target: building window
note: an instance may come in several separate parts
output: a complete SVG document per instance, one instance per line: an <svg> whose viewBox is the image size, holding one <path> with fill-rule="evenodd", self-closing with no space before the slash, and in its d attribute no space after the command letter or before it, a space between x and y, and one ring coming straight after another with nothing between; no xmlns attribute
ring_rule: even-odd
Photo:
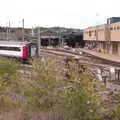
<svg viewBox="0 0 120 120"><path fill-rule="evenodd" d="M113 27L111 27L110 30L113 30Z"/></svg>
<svg viewBox="0 0 120 120"><path fill-rule="evenodd" d="M120 28L119 26L117 26L117 30L119 30Z"/></svg>
<svg viewBox="0 0 120 120"><path fill-rule="evenodd" d="M91 36L91 31L89 31L89 36Z"/></svg>

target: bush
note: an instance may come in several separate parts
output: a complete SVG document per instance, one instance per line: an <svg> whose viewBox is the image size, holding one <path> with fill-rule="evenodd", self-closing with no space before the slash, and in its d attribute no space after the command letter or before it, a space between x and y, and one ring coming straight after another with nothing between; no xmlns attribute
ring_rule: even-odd
<svg viewBox="0 0 120 120"><path fill-rule="evenodd" d="M19 63L16 62L12 60L0 60L0 109L17 109L21 108L24 111L36 111L37 113L42 110L46 112L46 114L50 113L51 119L53 118L56 120L58 119L67 120L119 120L120 116L120 111L119 107L116 107L116 109L108 110L109 108L99 96L99 91L100 87L97 87L101 85L100 84L97 80L93 78L90 71L89 70L89 66L87 65L82 64L77 61L71 60L67 66L65 66L65 64L59 60L51 58L47 58L49 59L35 59L33 62L31 70L28 70L28 74L24 73L23 75L20 74L18 70L20 69ZM119 98L118 94L116 99L120 99Z"/></svg>
<svg viewBox="0 0 120 120"><path fill-rule="evenodd" d="M57 63L57 60L50 59L44 60L37 59L33 61L33 70L31 71L31 75L29 81L27 81L27 88L26 86L23 92L25 93L23 93L27 98L27 103L28 107L37 108L35 109L46 108L50 108L59 101L60 94L61 89L64 85L63 77L63 73L62 70L58 69L60 68L58 61Z"/></svg>
<svg viewBox="0 0 120 120"><path fill-rule="evenodd" d="M18 74L19 63L16 62L16 61L9 59L1 59L0 62L0 108L7 108L11 107L10 108L14 106L17 103L14 100L15 95L15 91L18 89L19 83L19 72Z"/></svg>
<svg viewBox="0 0 120 120"><path fill-rule="evenodd" d="M99 104L101 103L97 102L98 98L96 90L97 84L97 80L94 79L91 75L89 71L88 67L86 67L86 65L80 63L72 62L71 61L69 68L67 72L68 75L69 73L69 77L66 78L66 80L69 84L69 87L64 91L66 91L64 95L64 101L65 99L64 106L64 110L63 110L65 114L64 116L66 116L65 119L70 120L101 120L100 112L100 108Z"/></svg>

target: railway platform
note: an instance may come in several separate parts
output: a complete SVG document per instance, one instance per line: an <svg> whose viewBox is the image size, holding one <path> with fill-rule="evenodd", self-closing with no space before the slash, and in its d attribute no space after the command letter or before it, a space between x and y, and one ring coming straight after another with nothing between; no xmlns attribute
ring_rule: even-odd
<svg viewBox="0 0 120 120"><path fill-rule="evenodd" d="M82 48L78 49L82 52L87 54L101 59L106 61L115 63L119 65L120 65L120 56L108 54L97 52L95 51Z"/></svg>

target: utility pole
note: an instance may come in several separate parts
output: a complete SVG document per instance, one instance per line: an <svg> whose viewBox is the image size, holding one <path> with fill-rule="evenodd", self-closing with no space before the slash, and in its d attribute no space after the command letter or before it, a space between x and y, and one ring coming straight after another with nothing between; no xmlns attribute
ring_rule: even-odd
<svg viewBox="0 0 120 120"><path fill-rule="evenodd" d="M6 29L6 40L9 40L10 28L10 22L11 21L7 22Z"/></svg>
<svg viewBox="0 0 120 120"><path fill-rule="evenodd" d="M61 47L61 30L60 30L59 34L58 38L59 36L59 47Z"/></svg>
<svg viewBox="0 0 120 120"><path fill-rule="evenodd" d="M6 24L6 40L8 40L8 31L9 33L8 28L8 21Z"/></svg>
<svg viewBox="0 0 120 120"><path fill-rule="evenodd" d="M9 40L10 28L10 20L8 24L9 24L7 27L7 38L5 39Z"/></svg>
<svg viewBox="0 0 120 120"><path fill-rule="evenodd" d="M64 40L63 35L61 38L62 42L61 40L62 44L62 49L64 46Z"/></svg>
<svg viewBox="0 0 120 120"><path fill-rule="evenodd" d="M32 38L34 35L34 28L32 26Z"/></svg>
<svg viewBox="0 0 120 120"><path fill-rule="evenodd" d="M10 27L10 20L9 23L9 34L11 32Z"/></svg>
<svg viewBox="0 0 120 120"><path fill-rule="evenodd" d="M8 40L8 26L6 26L6 40Z"/></svg>
<svg viewBox="0 0 120 120"><path fill-rule="evenodd" d="M41 43L40 31L40 27L38 27L38 34L37 47L37 53L38 57L40 57L40 53Z"/></svg>
<svg viewBox="0 0 120 120"><path fill-rule="evenodd" d="M59 34L59 45L61 48L61 38Z"/></svg>
<svg viewBox="0 0 120 120"><path fill-rule="evenodd" d="M22 41L24 41L24 18L22 21Z"/></svg>

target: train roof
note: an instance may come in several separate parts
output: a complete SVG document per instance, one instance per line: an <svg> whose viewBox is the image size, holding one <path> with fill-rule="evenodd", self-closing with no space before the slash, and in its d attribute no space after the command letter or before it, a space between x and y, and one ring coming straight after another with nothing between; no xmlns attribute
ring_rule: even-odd
<svg viewBox="0 0 120 120"><path fill-rule="evenodd" d="M17 46L22 45L26 45L31 43L32 42L23 41L25 42L15 41L0 41L0 45L19 45Z"/></svg>

